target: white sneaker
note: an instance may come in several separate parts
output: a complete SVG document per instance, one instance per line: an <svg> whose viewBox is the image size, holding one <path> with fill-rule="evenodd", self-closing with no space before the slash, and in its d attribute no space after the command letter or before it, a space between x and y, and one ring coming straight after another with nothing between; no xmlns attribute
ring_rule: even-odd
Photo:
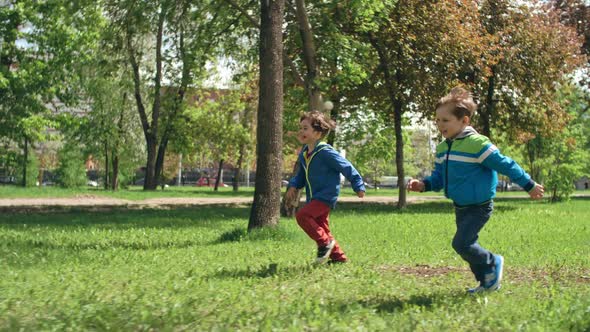
<svg viewBox="0 0 590 332"><path fill-rule="evenodd" d="M318 264L322 264L328 261L330 255L336 243L337 242L333 239L325 246L318 247L317 257L315 263Z"/></svg>

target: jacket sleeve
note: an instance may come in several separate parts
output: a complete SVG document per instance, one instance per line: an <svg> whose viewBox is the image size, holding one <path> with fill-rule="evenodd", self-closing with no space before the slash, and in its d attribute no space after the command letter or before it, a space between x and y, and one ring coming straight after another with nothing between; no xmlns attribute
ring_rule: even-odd
<svg viewBox="0 0 590 332"><path fill-rule="evenodd" d="M297 161L299 165L298 166L298 170L296 174L291 178L289 182L289 186L294 188L299 189L303 188L305 185L305 171L302 165L300 160L301 156L299 156Z"/></svg>
<svg viewBox="0 0 590 332"><path fill-rule="evenodd" d="M334 150L330 148L325 150L328 155L326 159L329 166L344 175L345 178L351 183L352 187L355 192L366 191L362 177L359 173L349 161Z"/></svg>
<svg viewBox="0 0 590 332"><path fill-rule="evenodd" d="M435 167L431 175L423 179L425 186L425 191L440 191L443 187L443 173L442 160L438 161L438 157L435 161Z"/></svg>
<svg viewBox="0 0 590 332"><path fill-rule="evenodd" d="M483 158L482 163L485 166L509 177L512 182L516 183L526 191L530 191L535 186L535 182L531 178L529 174L524 171L520 165L510 158L501 154L497 147L490 143L485 148L480 158Z"/></svg>

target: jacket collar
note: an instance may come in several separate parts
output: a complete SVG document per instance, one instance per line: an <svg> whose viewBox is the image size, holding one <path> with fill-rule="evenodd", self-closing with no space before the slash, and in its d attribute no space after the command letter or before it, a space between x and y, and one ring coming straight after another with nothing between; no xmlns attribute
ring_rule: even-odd
<svg viewBox="0 0 590 332"><path fill-rule="evenodd" d="M463 131L454 138L452 139L447 139L448 142L453 141L458 139L462 139L472 135L478 134L478 132L471 126L467 126Z"/></svg>
<svg viewBox="0 0 590 332"><path fill-rule="evenodd" d="M329 146L327 143L323 142L319 142L315 147L313 151L310 152L315 152L319 150ZM307 145L305 145L302 150L303 153L307 153L309 148L309 146Z"/></svg>

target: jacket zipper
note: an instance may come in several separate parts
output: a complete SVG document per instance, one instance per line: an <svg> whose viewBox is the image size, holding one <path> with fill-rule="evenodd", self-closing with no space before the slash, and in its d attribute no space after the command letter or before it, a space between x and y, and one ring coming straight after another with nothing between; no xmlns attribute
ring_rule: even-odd
<svg viewBox="0 0 590 332"><path fill-rule="evenodd" d="M448 148L446 156L445 167L445 182L444 180L445 186L444 190L445 196L446 197L448 197L448 169L449 169L448 165L450 153L453 141L451 140L449 141L447 141Z"/></svg>
<svg viewBox="0 0 590 332"><path fill-rule="evenodd" d="M320 143L314 150L308 160L304 155L304 168L306 179L307 184L309 188L310 198L310 199L313 198L313 193L311 183L308 176L309 172L309 167L313 158L317 153L326 148L325 146L318 149L318 147L328 144L322 143L324 144ZM305 151L302 153L306 153Z"/></svg>

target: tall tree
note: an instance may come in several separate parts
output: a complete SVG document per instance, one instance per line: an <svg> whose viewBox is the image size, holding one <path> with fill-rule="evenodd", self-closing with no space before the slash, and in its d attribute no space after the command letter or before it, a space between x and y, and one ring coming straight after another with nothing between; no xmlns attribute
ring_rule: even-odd
<svg viewBox="0 0 590 332"><path fill-rule="evenodd" d="M548 127L552 123L546 118L559 117L562 110L548 107L556 97L555 83L574 71L581 63L582 58L579 50L580 44L574 30L567 28L560 23L555 11L541 9L530 4L517 3L509 0L484 0L479 7L480 21L484 28L485 44L481 45L484 51L483 62L472 64L474 70L466 82L474 85L475 91L481 100L476 125L485 136L492 136L492 128L516 134L520 130L534 131L536 127Z"/></svg>
<svg viewBox="0 0 590 332"><path fill-rule="evenodd" d="M568 199L574 191L573 182L590 171L590 167L587 161L590 157L590 140L588 136L590 118L585 114L588 107L588 92L572 84L559 86L557 102L565 108L565 115L558 121L561 126L560 130L543 135L539 132L535 132L531 135L520 137L523 143L526 158L532 170L539 173L538 176L543 182L552 202Z"/></svg>
<svg viewBox="0 0 590 332"><path fill-rule="evenodd" d="M156 0L139 3L135 1L112 1L107 2L108 14L114 28L122 38L119 43L126 50L134 84L134 96L146 143L147 157L144 190L153 190L157 187L162 171L165 153L169 142L174 137L182 110L185 106L185 98L187 87L205 76L205 64L217 53L221 38L229 27L233 26L233 15L220 10L221 6L216 1L186 1ZM167 81L171 84L171 88L165 88Z"/></svg>
<svg viewBox="0 0 590 332"><path fill-rule="evenodd" d="M248 226L248 230L277 224L280 216L280 201L282 169L282 123L283 101L283 44L282 29L285 0L260 0L260 14L259 67L260 71L259 82L259 99L257 127L257 172L255 186L254 198Z"/></svg>
<svg viewBox="0 0 590 332"><path fill-rule="evenodd" d="M79 83L76 77L76 67L86 62L90 55L88 46L95 42L93 25L98 11L96 5L90 6L86 1L72 2L59 0L38 2L34 1L4 1L0 9L0 74L0 128L0 135L21 143L24 152L23 165L27 163L29 148L33 142L31 132L32 127L44 132L44 127L30 126L32 120L49 116L48 103L73 105L78 98L77 94Z"/></svg>
<svg viewBox="0 0 590 332"><path fill-rule="evenodd" d="M448 1L426 1L405 0L399 1L363 2L363 6L351 3L344 19L350 23L342 28L349 33L371 46L373 50L371 54L377 61L366 64L376 66L365 71L377 73L370 76L365 84L368 97L372 106L395 132L395 159L399 188L405 188L404 143L402 130L407 112L428 114L439 97L446 93L449 85L457 81L456 72L462 61L453 61L469 55L474 48L460 41L474 35L472 29L468 29L460 22L470 17L470 10L474 12L474 5L467 1L454 2ZM397 206L402 207L406 206L406 192L400 189ZM459 47L450 47L451 42L459 41ZM431 22L437 22L434 26Z"/></svg>

